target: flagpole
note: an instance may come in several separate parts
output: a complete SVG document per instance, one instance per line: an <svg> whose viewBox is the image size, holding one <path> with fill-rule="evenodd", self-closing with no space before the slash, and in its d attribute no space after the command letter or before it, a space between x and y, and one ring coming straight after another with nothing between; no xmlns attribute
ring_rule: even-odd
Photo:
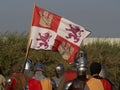
<svg viewBox="0 0 120 90"><path fill-rule="evenodd" d="M35 1L34 4L32 15L31 23L30 27L30 31L28 35L29 35L28 38L28 40L26 52L24 65L22 71L23 73L24 71L24 70L27 58L28 58L29 52L32 42L32 40L30 40L31 33L32 29L32 25L34 12L35 6Z"/></svg>
<svg viewBox="0 0 120 90"><path fill-rule="evenodd" d="M29 50L31 43L32 45L32 39L30 42L30 38L32 30L32 25L34 12L35 5L35 1L34 4L32 15L31 23L30 30L28 38L28 41L26 53L25 60L28 58Z"/></svg>
<svg viewBox="0 0 120 90"><path fill-rule="evenodd" d="M28 58L29 52L32 42L32 40L31 40L27 48L27 50L25 60Z"/></svg>

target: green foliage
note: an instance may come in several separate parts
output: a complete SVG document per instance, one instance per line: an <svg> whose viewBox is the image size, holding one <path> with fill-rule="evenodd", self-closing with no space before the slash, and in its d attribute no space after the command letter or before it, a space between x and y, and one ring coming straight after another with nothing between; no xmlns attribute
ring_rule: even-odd
<svg viewBox="0 0 120 90"><path fill-rule="evenodd" d="M108 75L107 73L108 80L109 79L116 84L119 84L120 82L120 49L120 45L116 44L111 45L111 44L105 42L101 42L97 41L91 44L81 46L81 50L83 50L86 52L88 61L88 67L92 61L97 61L102 63L106 67L107 71ZM3 35L0 35L0 66L4 72L4 73L7 77L11 72L11 66L12 66L17 63L21 63L22 65L25 61L26 49L27 48L28 36L27 34L20 34L20 35L16 33L9 34L11 33L7 33ZM58 52L49 51L39 50L38 51L36 50L30 49L29 52L28 58L30 58L34 63L38 61L41 61L46 67L46 69L47 75L51 76L55 75L54 71L54 67L59 63L63 63L64 64L66 69L70 68L70 66L61 56Z"/></svg>
<svg viewBox="0 0 120 90"><path fill-rule="evenodd" d="M82 46L81 48L87 53L88 65L89 66L92 61L97 61L101 63L105 66L107 73L107 78L112 81L115 85L118 85L120 82L120 76L119 78L120 74L120 57L119 59L120 55L120 45L118 44L114 44L112 45L108 43L104 42L96 42L98 41L95 42L91 44L85 45L87 46Z"/></svg>

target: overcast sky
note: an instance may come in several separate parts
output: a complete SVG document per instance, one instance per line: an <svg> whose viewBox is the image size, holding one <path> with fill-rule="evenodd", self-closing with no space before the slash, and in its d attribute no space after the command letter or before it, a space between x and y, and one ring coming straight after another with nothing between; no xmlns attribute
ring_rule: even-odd
<svg viewBox="0 0 120 90"><path fill-rule="evenodd" d="M72 21L75 23L80 25L91 31L91 35L88 36L91 37L116 37L120 38L120 0L36 0L36 4L40 7L48 10L56 14ZM4 32L3 33L7 31L10 32L17 32L21 33L25 32L29 32L30 28L31 19L33 8L34 0L0 0L0 32Z"/></svg>

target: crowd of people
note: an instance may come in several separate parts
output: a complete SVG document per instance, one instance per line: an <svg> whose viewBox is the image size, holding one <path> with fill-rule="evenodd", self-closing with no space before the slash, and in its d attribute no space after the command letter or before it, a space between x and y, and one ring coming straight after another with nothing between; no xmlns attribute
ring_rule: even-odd
<svg viewBox="0 0 120 90"><path fill-rule="evenodd" d="M44 64L40 62L36 62L33 66L32 61L28 59L27 61L26 59L26 63L25 63L23 72L17 71L16 72L13 68L12 74L10 78L6 80L2 74L1 72L0 75L0 90L112 90L112 84L109 80L104 77L101 76L100 73L102 69L102 65L101 64L97 62L93 62L91 63L89 68L90 70L90 74L91 74L89 78L87 76L87 72L88 68L87 63L87 59L84 52L82 51L80 51L76 56L75 61L74 59L74 64L71 70L65 71L64 64L61 63L55 66L55 73L56 75L52 77L49 77L45 75L45 66ZM34 68L32 70L31 67L33 67ZM14 68L16 68L15 66Z"/></svg>

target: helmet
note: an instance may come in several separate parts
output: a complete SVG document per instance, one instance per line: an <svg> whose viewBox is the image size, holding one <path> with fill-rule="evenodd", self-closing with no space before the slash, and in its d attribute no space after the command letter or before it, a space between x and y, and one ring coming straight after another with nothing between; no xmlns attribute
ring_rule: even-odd
<svg viewBox="0 0 120 90"><path fill-rule="evenodd" d="M55 67L55 71L58 78L59 77L62 75L63 75L64 71L64 65L63 64L59 64Z"/></svg>
<svg viewBox="0 0 120 90"><path fill-rule="evenodd" d="M87 59L86 59L84 51L80 51L78 54L78 56L76 60L75 59L75 64L77 68L78 74L81 74L87 71Z"/></svg>
<svg viewBox="0 0 120 90"><path fill-rule="evenodd" d="M86 71L87 69L87 61L85 57L81 57L78 59L78 63L77 67L82 71Z"/></svg>
<svg viewBox="0 0 120 90"><path fill-rule="evenodd" d="M107 74L106 76L106 68L102 65L101 71L100 71L99 75L104 78L106 78Z"/></svg>
<svg viewBox="0 0 120 90"><path fill-rule="evenodd" d="M56 70L64 70L64 65L63 64L59 64L56 66Z"/></svg>
<svg viewBox="0 0 120 90"><path fill-rule="evenodd" d="M35 64L34 67L34 71L38 70L45 71L45 66L40 62L39 62Z"/></svg>
<svg viewBox="0 0 120 90"><path fill-rule="evenodd" d="M84 51L79 51L76 55L76 59L77 59L81 57L85 57L85 55Z"/></svg>
<svg viewBox="0 0 120 90"><path fill-rule="evenodd" d="M84 57L85 55L84 51L80 51L79 53L79 57Z"/></svg>
<svg viewBox="0 0 120 90"><path fill-rule="evenodd" d="M29 59L27 59L25 63L25 65L24 69L26 70L30 70L32 66L32 61Z"/></svg>

